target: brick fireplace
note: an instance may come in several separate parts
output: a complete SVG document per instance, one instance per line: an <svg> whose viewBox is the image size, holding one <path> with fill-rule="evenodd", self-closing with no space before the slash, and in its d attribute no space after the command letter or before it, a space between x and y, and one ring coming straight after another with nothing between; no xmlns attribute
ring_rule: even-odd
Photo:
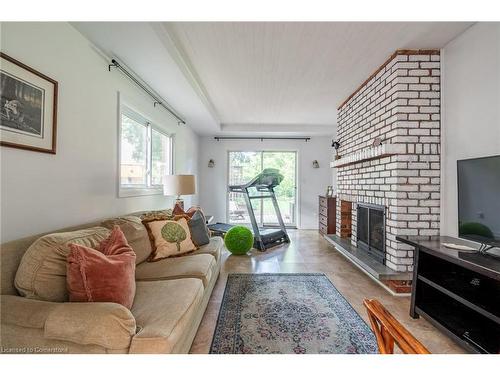
<svg viewBox="0 0 500 375"><path fill-rule="evenodd" d="M378 207L384 218L374 216L373 220L383 220L383 258L379 260L389 269L399 272L408 272L413 270L413 250L408 246L395 240L397 235L439 235L440 192L440 56L438 50L398 50L338 108L337 134L336 139L340 144L338 151L340 158L331 163L337 174L337 236L349 239L352 246L362 248L358 243L358 215L366 215L365 211L358 211L358 205L366 207ZM379 225L373 231L380 248Z"/></svg>

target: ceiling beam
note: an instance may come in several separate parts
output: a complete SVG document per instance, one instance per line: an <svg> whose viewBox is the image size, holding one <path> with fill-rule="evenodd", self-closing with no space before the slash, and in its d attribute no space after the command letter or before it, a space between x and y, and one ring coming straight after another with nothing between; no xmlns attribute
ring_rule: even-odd
<svg viewBox="0 0 500 375"><path fill-rule="evenodd" d="M186 54L183 50L172 29L166 22L150 22L151 27L157 35L166 49L177 64L179 68L210 114L212 118L218 125L220 130L221 124L220 117L215 108L203 84Z"/></svg>

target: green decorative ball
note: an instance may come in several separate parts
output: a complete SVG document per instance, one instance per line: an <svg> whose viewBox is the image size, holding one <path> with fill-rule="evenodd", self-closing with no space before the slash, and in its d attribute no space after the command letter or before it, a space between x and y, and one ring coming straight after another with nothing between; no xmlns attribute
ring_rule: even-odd
<svg viewBox="0 0 500 375"><path fill-rule="evenodd" d="M226 233L224 237L224 242L227 248L232 254L237 255L243 255L247 253L251 249L253 245L254 239L252 231L246 227L242 226L235 226Z"/></svg>

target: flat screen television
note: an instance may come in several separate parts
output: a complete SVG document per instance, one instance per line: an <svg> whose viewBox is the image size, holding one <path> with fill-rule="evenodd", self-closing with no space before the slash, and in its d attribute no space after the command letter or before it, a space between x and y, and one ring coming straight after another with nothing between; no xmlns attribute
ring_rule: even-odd
<svg viewBox="0 0 500 375"><path fill-rule="evenodd" d="M481 243L481 250L485 251L494 247L500 247L500 155L495 156L462 160L458 160L457 164L458 172L457 178L458 182L458 229L459 237Z"/></svg>

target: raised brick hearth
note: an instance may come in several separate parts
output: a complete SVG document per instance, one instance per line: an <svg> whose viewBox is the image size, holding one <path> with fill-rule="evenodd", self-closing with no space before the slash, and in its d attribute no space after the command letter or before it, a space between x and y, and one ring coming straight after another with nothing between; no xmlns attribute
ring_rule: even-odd
<svg viewBox="0 0 500 375"><path fill-rule="evenodd" d="M409 246L396 241L396 235L439 235L440 192L440 56L438 50L400 50L395 53L338 108L337 138L341 146L338 151L341 158L333 163L337 174L337 234L343 237L348 235L347 224L349 220L351 245L357 246L357 202L385 206L385 252L385 265L395 271L407 272L413 270L413 252ZM380 138L383 146L373 146L375 138ZM347 220L347 206L350 206L350 218Z"/></svg>

